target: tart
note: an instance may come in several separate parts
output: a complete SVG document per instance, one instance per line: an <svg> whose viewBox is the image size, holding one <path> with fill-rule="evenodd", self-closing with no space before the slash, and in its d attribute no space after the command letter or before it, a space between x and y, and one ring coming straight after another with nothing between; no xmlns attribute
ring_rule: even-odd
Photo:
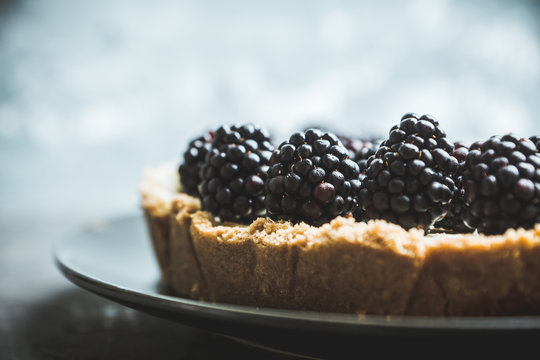
<svg viewBox="0 0 540 360"><path fill-rule="evenodd" d="M468 316L531 314L540 313L540 224L529 230L508 230L503 235L447 234L424 235L422 230L413 229L407 230L383 220L357 221L351 217L337 217L329 223L319 226L260 218L249 224L217 223L213 214L200 210L200 200L181 191L175 164L166 164L146 170L141 186L142 204L156 256L165 282L178 295L205 301L277 308L365 314L394 315Z"/></svg>
<svg viewBox="0 0 540 360"><path fill-rule="evenodd" d="M203 301L285 309L380 315L457 316L519 315L540 313L540 231L538 203L540 164L535 147L511 135L471 145L469 154L453 157L454 147L432 117L406 114L368 159L362 159L362 169L352 161L336 135L316 131L294 134L273 153L265 132L253 127L222 128L190 144L190 171L174 162L147 169L144 173L141 187L142 205L154 250L164 283L177 295ZM435 225L451 223L452 228L433 232ZM508 209L493 210L499 204L508 205ZM189 181L179 178L183 170ZM472 225L483 231L471 231ZM465 233L450 230L468 229Z"/></svg>

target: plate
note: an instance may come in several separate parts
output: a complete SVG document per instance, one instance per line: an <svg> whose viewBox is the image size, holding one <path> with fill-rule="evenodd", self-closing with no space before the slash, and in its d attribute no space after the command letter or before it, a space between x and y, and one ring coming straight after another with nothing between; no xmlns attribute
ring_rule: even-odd
<svg viewBox="0 0 540 360"><path fill-rule="evenodd" d="M114 301L135 309L183 324L234 338L247 343L312 358L329 358L337 354L350 355L369 349L381 352L410 349L417 352L420 348L427 351L428 346L445 347L449 351L465 346L484 346L488 343L490 350L502 345L523 350L527 345L534 344L540 335L540 316L462 318L358 316L350 314L340 314L273 309L204 302L178 297L169 293L161 283L159 269L153 252L143 215L132 215L85 227L56 243L53 252L55 263L64 275L76 285Z"/></svg>

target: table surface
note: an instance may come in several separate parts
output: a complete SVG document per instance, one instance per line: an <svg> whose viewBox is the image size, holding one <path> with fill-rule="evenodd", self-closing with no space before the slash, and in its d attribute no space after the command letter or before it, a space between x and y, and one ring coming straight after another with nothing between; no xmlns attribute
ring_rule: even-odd
<svg viewBox="0 0 540 360"><path fill-rule="evenodd" d="M0 221L0 359L196 359L221 359L224 355L242 358L271 359L290 359L294 357L260 349L223 337L198 330L139 312L100 297L77 287L63 277L54 264L51 253L53 243L75 229L77 225L51 221L47 222L37 221L30 227L16 221L8 224Z"/></svg>

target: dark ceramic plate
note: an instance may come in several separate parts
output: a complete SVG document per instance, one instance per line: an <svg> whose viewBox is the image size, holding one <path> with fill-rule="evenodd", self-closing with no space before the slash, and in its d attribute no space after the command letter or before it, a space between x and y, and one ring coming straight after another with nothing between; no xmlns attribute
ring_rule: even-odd
<svg viewBox="0 0 540 360"><path fill-rule="evenodd" d="M523 351L528 344L536 344L540 337L540 316L513 317L465 318L391 317L369 316L361 318L351 315L297 311L206 303L169 295L160 285L160 276L142 215L117 219L83 229L57 243L54 250L54 257L58 267L67 278L77 285L109 299L144 312L254 344L310 357L333 357L338 355L359 355L358 351L375 350L380 353L399 349L400 352L409 349L416 352L434 346L452 351L475 345L492 348L506 346Z"/></svg>

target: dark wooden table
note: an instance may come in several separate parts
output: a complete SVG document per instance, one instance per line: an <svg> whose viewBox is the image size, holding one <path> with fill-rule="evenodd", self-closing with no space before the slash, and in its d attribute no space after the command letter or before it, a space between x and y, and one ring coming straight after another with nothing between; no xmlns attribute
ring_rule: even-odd
<svg viewBox="0 0 540 360"><path fill-rule="evenodd" d="M32 219L30 227L27 222L29 218L9 221L0 220L0 359L104 359L212 359L235 358L270 359L291 359L292 357L263 350L216 335L201 331L139 312L107 300L77 287L63 277L54 264L51 253L52 243L77 227L77 224L58 220L46 220Z"/></svg>

